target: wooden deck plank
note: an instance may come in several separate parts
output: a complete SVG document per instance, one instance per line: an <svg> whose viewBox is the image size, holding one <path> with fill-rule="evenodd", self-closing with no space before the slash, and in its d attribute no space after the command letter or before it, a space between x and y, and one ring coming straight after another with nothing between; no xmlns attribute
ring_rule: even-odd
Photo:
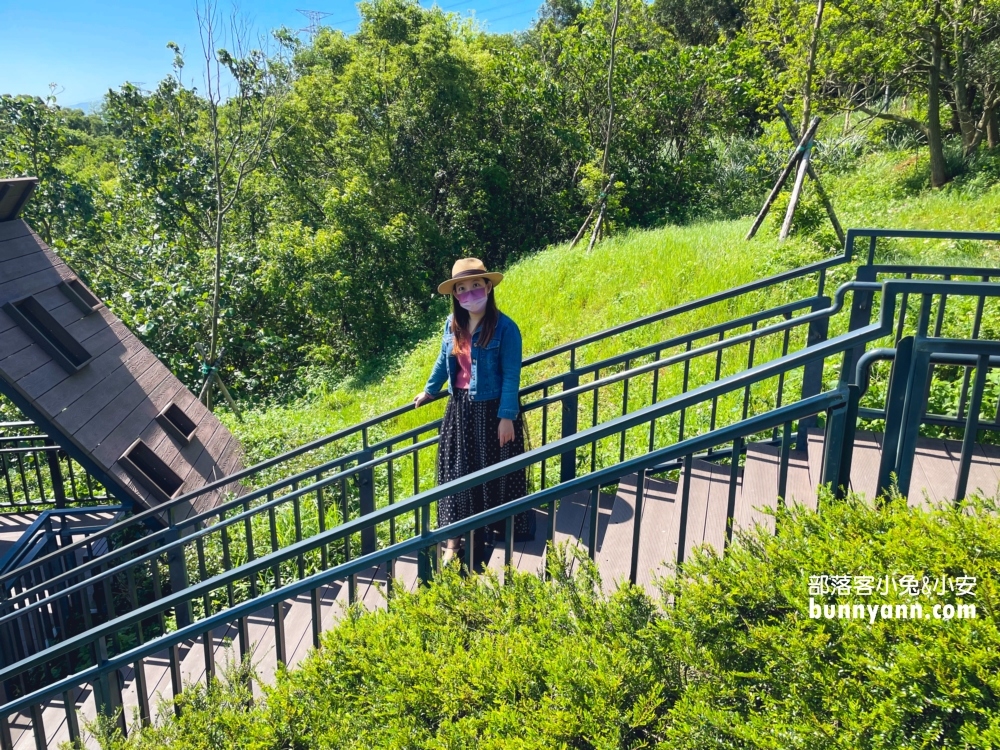
<svg viewBox="0 0 1000 750"><path fill-rule="evenodd" d="M100 353L94 352L95 357L87 366L73 376L59 383L38 397L38 405L51 414L70 407L112 373L127 364L129 360L143 352L144 348L139 339L130 333L123 333L125 324L117 323L110 329L119 335L119 341Z"/></svg>
<svg viewBox="0 0 1000 750"><path fill-rule="evenodd" d="M786 508L798 504L815 511L817 505L816 492L818 481L818 474L813 472L808 455L808 450L790 450L789 467L786 488Z"/></svg>
<svg viewBox="0 0 1000 750"><path fill-rule="evenodd" d="M106 377L78 397L69 405L60 411L55 409L58 413L55 420L63 430L71 434L75 434L107 406L113 404L134 380L134 374L144 373L152 367L155 357L147 350L141 350L136 357L129 360L125 366L117 368Z"/></svg>
<svg viewBox="0 0 1000 750"><path fill-rule="evenodd" d="M773 534L775 526L774 514L765 511L774 511L777 507L781 446L758 443L749 443L746 448L746 458L742 488L737 494L734 515L734 535L741 531L752 531L758 523Z"/></svg>
<svg viewBox="0 0 1000 750"><path fill-rule="evenodd" d="M687 481L691 482L688 517L684 554L684 559L688 559L694 547L707 543L720 552L724 546L729 474L729 468L713 464L696 458L692 464L690 481L687 473L682 474L682 484Z"/></svg>
<svg viewBox="0 0 1000 750"><path fill-rule="evenodd" d="M535 508L534 512L536 517L536 533L534 539L514 544L514 552L512 556L512 562L518 571L533 574L544 574L547 542L548 514L546 510Z"/></svg>
<svg viewBox="0 0 1000 750"><path fill-rule="evenodd" d="M603 589L609 593L616 590L622 580L627 580L630 572L632 543L634 532L634 521L636 486L638 478L636 474L630 474L620 480L614 502L607 520L603 537L599 537L596 559L601 576Z"/></svg>
<svg viewBox="0 0 1000 750"><path fill-rule="evenodd" d="M648 478L643 497L639 552L636 583L644 588L654 600L660 600L660 593L656 585L657 578L668 575L676 562L680 519L677 482Z"/></svg>
<svg viewBox="0 0 1000 750"><path fill-rule="evenodd" d="M975 494L985 498L996 498L1000 492L1000 447L981 443L976 443L973 450L966 492L967 496ZM961 443L954 441L946 441L946 446L958 472L961 456Z"/></svg>
<svg viewBox="0 0 1000 750"><path fill-rule="evenodd" d="M952 458L944 440L933 438L919 438L917 442L909 496L908 500L911 507L925 504L952 500L957 479L958 465Z"/></svg>
<svg viewBox="0 0 1000 750"><path fill-rule="evenodd" d="M13 241L23 237L31 237L31 231L29 225L21 218L2 222L0 222L0 257L4 260L9 260L19 256L14 253L20 251L16 249ZM33 241L30 245L32 253L37 251L37 246Z"/></svg>
<svg viewBox="0 0 1000 750"><path fill-rule="evenodd" d="M862 496L869 502L875 502L878 480L878 475L881 458L881 434L860 431L856 433L851 464L851 474L850 479L851 489L854 493Z"/></svg>
<svg viewBox="0 0 1000 750"><path fill-rule="evenodd" d="M168 370L151 355L152 361L134 381L128 382L124 389L113 395L105 405L84 424L73 432L74 439L84 445L96 445L102 442L127 416L131 411L143 401L148 399L148 392L155 390L164 380L170 377Z"/></svg>
<svg viewBox="0 0 1000 750"><path fill-rule="evenodd" d="M561 498L557 505L554 541L556 545L565 544L569 547L576 546L586 553L586 541L582 533L588 514L590 492L577 492L567 497ZM570 570L575 570L575 560L570 554L569 558Z"/></svg>

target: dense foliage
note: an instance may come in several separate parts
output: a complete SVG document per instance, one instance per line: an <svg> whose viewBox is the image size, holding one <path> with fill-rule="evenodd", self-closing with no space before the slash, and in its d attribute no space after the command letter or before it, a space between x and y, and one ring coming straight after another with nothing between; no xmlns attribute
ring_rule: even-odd
<svg viewBox="0 0 1000 750"><path fill-rule="evenodd" d="M995 2L944 4L911 0L875 5L843 0L827 3L822 33L814 39L815 3L804 0L620 1L610 98L608 70L614 0L546 0L529 31L506 35L488 34L469 20L406 0L371 0L360 4L361 24L353 36L325 28L305 42L281 30L271 50L255 50L217 25L218 44L208 50L208 69L198 72L173 43L174 72L149 91L128 84L107 93L99 111L89 116L37 98L0 96L0 175L37 175L42 183L26 217L169 366L193 387L201 377L195 343L209 343L216 318L225 352L224 375L240 399L279 399L314 384L372 371L422 334L444 306L432 290L457 256L468 252L500 268L530 252L572 237L604 188L603 151L610 136L607 172L616 175L609 199L608 231L755 212L790 146L773 106L783 101L796 117L805 92L821 114L862 109L885 121L886 143L930 143L932 184L954 177L981 147L996 146L998 8ZM849 118L842 138L818 153L820 169L839 166L854 149ZM808 198L796 228L803 233L822 225L822 212ZM812 42L817 48L814 76L803 72ZM962 146L948 162L949 136ZM229 98L219 95L224 81L232 83Z"/></svg>
<svg viewBox="0 0 1000 750"><path fill-rule="evenodd" d="M401 594L386 611L355 612L323 637L323 648L265 689L265 698L249 708L249 692L238 679L227 687L192 688L181 698L181 719L169 718L127 740L104 738L107 748L491 747L688 748L844 748L991 747L1000 742L1000 635L996 625L997 575L1000 571L1000 523L993 504L975 501L969 509L913 510L899 497L880 509L855 498L839 503L825 496L821 514L799 510L779 515L779 535L749 534L723 558L702 551L687 563L682 577L662 582L672 604L657 606L642 590L626 586L606 598L592 568L580 561L575 575L566 575L567 560L551 560L552 582L517 573L505 586L494 579L462 579L452 571L418 594ZM926 589L915 598L896 586L884 593L814 596L819 603L920 604L929 614L935 604L975 603L975 619L819 619L809 616L809 576L915 576L918 581L971 576L977 579L972 597Z"/></svg>

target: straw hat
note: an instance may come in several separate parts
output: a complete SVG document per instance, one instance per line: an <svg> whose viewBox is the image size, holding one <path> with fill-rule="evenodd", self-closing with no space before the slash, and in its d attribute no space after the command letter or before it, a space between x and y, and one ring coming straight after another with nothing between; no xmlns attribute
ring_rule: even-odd
<svg viewBox="0 0 1000 750"><path fill-rule="evenodd" d="M440 284L437 291L441 294L451 294L454 286L457 282L474 278L485 278L491 281L494 287L503 280L503 274L498 272L488 272L482 261L476 258L464 258L456 261L452 270L452 278Z"/></svg>

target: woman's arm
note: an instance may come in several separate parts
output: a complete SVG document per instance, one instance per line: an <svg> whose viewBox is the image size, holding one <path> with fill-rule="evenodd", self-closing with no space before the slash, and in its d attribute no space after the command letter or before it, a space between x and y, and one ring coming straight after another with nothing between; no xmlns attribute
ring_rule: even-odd
<svg viewBox="0 0 1000 750"><path fill-rule="evenodd" d="M430 395L434 395L438 393L444 385L448 378L447 359L448 354L446 352L443 344L442 344L436 361L433 367L429 378L424 388L424 392Z"/></svg>
<svg viewBox="0 0 1000 750"><path fill-rule="evenodd" d="M501 337L499 362L501 373L501 393L498 414L499 419L515 419L519 412L519 403L518 399L522 358L522 341L520 332L517 326L513 321L509 321L509 325Z"/></svg>
<svg viewBox="0 0 1000 750"><path fill-rule="evenodd" d="M433 367L429 378L425 385L423 392L417 395L414 400L415 405L419 407L433 396L439 392L446 382L449 376L447 362L448 353L445 347L444 339L442 336L442 342L440 347L438 356ZM450 317L445 324L445 332L447 332L450 322Z"/></svg>

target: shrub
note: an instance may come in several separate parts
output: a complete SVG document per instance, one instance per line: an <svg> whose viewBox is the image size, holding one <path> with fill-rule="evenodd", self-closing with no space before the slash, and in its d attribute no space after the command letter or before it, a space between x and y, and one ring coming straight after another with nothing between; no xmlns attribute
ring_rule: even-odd
<svg viewBox="0 0 1000 750"><path fill-rule="evenodd" d="M492 575L462 579L452 569L418 594L400 594L384 612L353 611L296 670L280 673L262 701L249 708L243 673L226 685L190 689L182 698L182 718L165 720L124 740L105 735L105 748L462 748L849 748L996 747L1000 740L1000 639L995 620L1000 552L1000 525L995 502L975 501L960 509L911 510L899 496L876 508L853 496L841 503L824 494L820 514L798 509L779 512L776 538L762 530L742 535L724 557L701 549L684 564L683 575L660 582L668 604L659 609L643 591L628 585L605 597L590 562L581 559L573 576L566 556L550 562L551 582L516 572L504 586ZM810 575L916 577L917 581L975 576L976 619L815 619L809 615ZM963 601L953 592L922 591L915 599L893 588L866 598L813 594L817 603L921 604L929 614L933 605Z"/></svg>

